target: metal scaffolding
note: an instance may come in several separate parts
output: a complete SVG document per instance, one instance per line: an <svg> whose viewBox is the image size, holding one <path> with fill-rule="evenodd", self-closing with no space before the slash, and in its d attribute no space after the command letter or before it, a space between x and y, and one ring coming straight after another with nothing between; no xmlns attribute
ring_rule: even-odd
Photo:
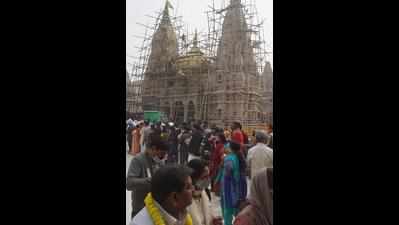
<svg viewBox="0 0 399 225"><path fill-rule="evenodd" d="M266 63L268 55L272 52L267 50L267 45L263 28L265 20L259 17L255 4L255 0L241 0L241 4L237 5L231 5L229 0L227 3L223 0L218 8L214 5L216 1L212 0L206 12L207 24L207 30L198 32L198 46L204 54L209 63L206 71L200 71L200 73L207 72L208 80L204 89L197 93L202 96L199 101L199 113L202 120L212 119L216 114L217 110L212 108L212 104L223 102L227 101L225 93L220 99L212 97L212 81L216 75L215 61L218 55L218 50L224 47L222 41L223 25L226 14L231 7L240 7L243 13L246 25L246 29L239 31L249 39L249 47L253 53L255 63L253 68L255 77L260 80ZM144 28L144 35L135 35L134 38L138 38L142 41L140 46L137 46L138 52L137 56L134 56L134 62L132 66L131 79L127 92L127 111L131 113L139 113L143 112L143 107L142 94L144 77L151 52L151 47L155 31L157 30L161 22L163 10L155 12L155 16L145 15L153 20L152 24L137 24ZM173 16L170 17L172 25L176 33L177 43L177 50L178 56L183 56L187 54L193 44L194 37L194 33L190 26L184 23L181 16L178 15L178 11L179 5L176 5L173 11ZM260 94L260 86L259 82L251 83L247 78L242 81L246 84L242 100L248 102L254 102ZM253 126L254 120L247 119L243 121L243 126ZM250 104L246 104L245 112L252 113L257 110L250 108ZM208 112L213 111L215 115ZM246 114L243 116L249 118ZM259 118L259 115L254 116Z"/></svg>

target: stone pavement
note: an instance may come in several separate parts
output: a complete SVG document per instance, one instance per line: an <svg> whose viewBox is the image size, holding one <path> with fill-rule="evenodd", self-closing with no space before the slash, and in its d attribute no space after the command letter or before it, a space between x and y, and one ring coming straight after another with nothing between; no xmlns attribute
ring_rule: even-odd
<svg viewBox="0 0 399 225"><path fill-rule="evenodd" d="M131 202L131 191L126 190L126 225L128 225L130 223L131 215L131 209L132 211ZM126 174L127 176L128 167L129 169L130 162L133 157L132 155L126 154Z"/></svg>

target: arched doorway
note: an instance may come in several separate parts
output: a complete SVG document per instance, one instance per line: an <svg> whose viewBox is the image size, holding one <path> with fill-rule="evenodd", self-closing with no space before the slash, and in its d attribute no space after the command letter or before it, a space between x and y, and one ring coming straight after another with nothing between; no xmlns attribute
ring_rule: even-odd
<svg viewBox="0 0 399 225"><path fill-rule="evenodd" d="M184 106L182 102L181 101L177 101L179 102L176 102L174 108L175 108L174 113L175 111L174 115L174 119L175 123L180 124L184 122Z"/></svg>
<svg viewBox="0 0 399 225"><path fill-rule="evenodd" d="M191 100L188 104L188 110L187 117L187 121L192 122L190 121L195 121L195 107L193 102Z"/></svg>

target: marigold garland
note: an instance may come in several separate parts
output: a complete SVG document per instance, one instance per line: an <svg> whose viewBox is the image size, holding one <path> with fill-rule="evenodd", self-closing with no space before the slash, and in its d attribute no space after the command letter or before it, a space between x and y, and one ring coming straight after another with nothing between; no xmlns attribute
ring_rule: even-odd
<svg viewBox="0 0 399 225"><path fill-rule="evenodd" d="M151 218L155 225L166 225L161 215L159 210L155 205L153 201L154 201L152 197L151 193L148 193L144 201L145 203L145 205L151 217ZM188 213L186 217L185 225L192 225L192 219L190 215Z"/></svg>

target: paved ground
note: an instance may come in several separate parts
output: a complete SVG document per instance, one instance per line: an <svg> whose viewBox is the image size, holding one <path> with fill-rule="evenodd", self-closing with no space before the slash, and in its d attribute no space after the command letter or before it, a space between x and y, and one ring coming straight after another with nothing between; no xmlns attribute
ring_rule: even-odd
<svg viewBox="0 0 399 225"><path fill-rule="evenodd" d="M127 191L126 189L126 225L128 225L130 222L131 208L131 191ZM132 158L132 156L128 154L126 154L126 174L127 176L128 167L129 169L130 162Z"/></svg>

